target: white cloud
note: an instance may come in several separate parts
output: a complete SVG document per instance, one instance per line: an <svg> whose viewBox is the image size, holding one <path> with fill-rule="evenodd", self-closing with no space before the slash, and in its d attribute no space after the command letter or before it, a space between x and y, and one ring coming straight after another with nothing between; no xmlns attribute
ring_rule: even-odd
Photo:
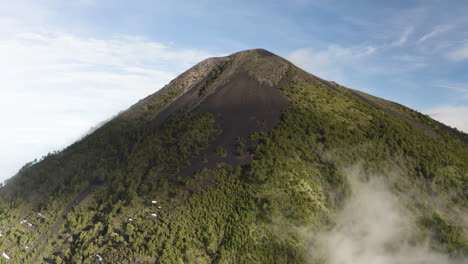
<svg viewBox="0 0 468 264"><path fill-rule="evenodd" d="M468 59L468 42L465 41L456 47L446 55L451 60L456 61L460 61Z"/></svg>
<svg viewBox="0 0 468 264"><path fill-rule="evenodd" d="M330 45L326 50L318 51L310 49L300 49L293 52L286 56L291 61L298 66L322 78L336 81L342 83L346 83L345 78L346 74L345 73L346 69L354 68L360 61L375 53L377 49L373 46L355 47L347 48L336 45Z"/></svg>
<svg viewBox="0 0 468 264"><path fill-rule="evenodd" d="M15 34L6 39L0 39L0 110L2 122L0 133L0 181L11 176L26 162L72 143L91 127L133 104L143 97L156 91L182 71L211 55L203 51L175 48L139 37L129 36L119 36L109 39L84 38L71 34L52 32L46 34L34 32L30 33Z"/></svg>
<svg viewBox="0 0 468 264"><path fill-rule="evenodd" d="M455 106L447 105L440 105L423 111L424 113L441 122L452 127L455 127L460 130L468 134L468 105Z"/></svg>

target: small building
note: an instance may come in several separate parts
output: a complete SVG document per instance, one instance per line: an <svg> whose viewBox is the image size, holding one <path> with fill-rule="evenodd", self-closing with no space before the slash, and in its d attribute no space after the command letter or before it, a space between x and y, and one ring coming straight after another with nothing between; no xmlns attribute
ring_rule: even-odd
<svg viewBox="0 0 468 264"><path fill-rule="evenodd" d="M46 219L46 217L39 212L35 214L37 215L37 216L41 218Z"/></svg>
<svg viewBox="0 0 468 264"><path fill-rule="evenodd" d="M99 254L96 254L96 258L100 261L103 261L103 257Z"/></svg>
<svg viewBox="0 0 468 264"><path fill-rule="evenodd" d="M158 204L158 201L156 200L151 201L152 204Z"/></svg>
<svg viewBox="0 0 468 264"><path fill-rule="evenodd" d="M157 217L157 214L155 213L151 213L150 216L155 217Z"/></svg>
<svg viewBox="0 0 468 264"><path fill-rule="evenodd" d="M10 260L10 256L4 252L3 251L2 255L6 260Z"/></svg>
<svg viewBox="0 0 468 264"><path fill-rule="evenodd" d="M24 219L19 222L22 224L24 224L30 227L31 227L34 225L28 221L29 220Z"/></svg>

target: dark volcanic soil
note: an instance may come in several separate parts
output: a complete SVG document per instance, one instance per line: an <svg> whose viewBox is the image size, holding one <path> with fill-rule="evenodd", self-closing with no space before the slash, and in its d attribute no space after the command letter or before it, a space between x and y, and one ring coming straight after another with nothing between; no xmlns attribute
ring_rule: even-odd
<svg viewBox="0 0 468 264"><path fill-rule="evenodd" d="M216 118L217 124L221 125L222 132L210 145L207 149L201 152L201 155L193 160L191 165L181 170L181 175L188 176L203 168L215 168L217 162L227 162L233 166L246 164L251 161L251 157L247 155L240 157L237 153L236 147L237 137L243 137L249 146L249 135L256 131L268 131L274 128L279 122L282 111L287 108L289 103L278 87L261 84L258 80L250 76L245 72L241 72L233 76L228 83L220 87L212 94L205 99L195 110L211 112ZM229 154L224 158L220 157L216 152L216 148L220 146ZM190 91L191 95L195 92ZM209 160L204 162L203 159Z"/></svg>

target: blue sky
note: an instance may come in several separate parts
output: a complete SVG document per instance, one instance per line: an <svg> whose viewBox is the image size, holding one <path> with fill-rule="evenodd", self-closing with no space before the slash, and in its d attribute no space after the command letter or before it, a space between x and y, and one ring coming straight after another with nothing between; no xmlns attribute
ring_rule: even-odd
<svg viewBox="0 0 468 264"><path fill-rule="evenodd" d="M65 1L55 0L0 0L0 95L0 111L3 122L0 138L0 180L11 176L26 162L66 146L84 134L91 127L111 117L143 97L154 92L179 74L204 58L225 55L250 48L264 48L288 59L306 70L323 78L409 106L461 130L468 131L468 6L468 2L451 0L399 1L278 0L262 1L230 1L88 0Z"/></svg>

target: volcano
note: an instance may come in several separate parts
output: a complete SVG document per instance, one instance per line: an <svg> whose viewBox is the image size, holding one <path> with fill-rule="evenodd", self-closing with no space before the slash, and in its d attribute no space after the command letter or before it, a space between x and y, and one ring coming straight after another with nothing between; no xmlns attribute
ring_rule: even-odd
<svg viewBox="0 0 468 264"><path fill-rule="evenodd" d="M28 163L0 189L0 249L12 263L329 263L316 245L321 233L334 229L342 221L340 212L355 191L349 174L356 174L362 183L378 177L409 212L413 225L407 243L417 245L424 244L431 250L452 259L464 258L468 253L468 209L468 135L447 126L409 108L320 78L302 70L286 60L266 50L256 49L239 52L225 57L206 59L189 69L157 92L141 100L86 137L63 150L49 154L37 162ZM385 245L385 250L390 252L400 245Z"/></svg>

